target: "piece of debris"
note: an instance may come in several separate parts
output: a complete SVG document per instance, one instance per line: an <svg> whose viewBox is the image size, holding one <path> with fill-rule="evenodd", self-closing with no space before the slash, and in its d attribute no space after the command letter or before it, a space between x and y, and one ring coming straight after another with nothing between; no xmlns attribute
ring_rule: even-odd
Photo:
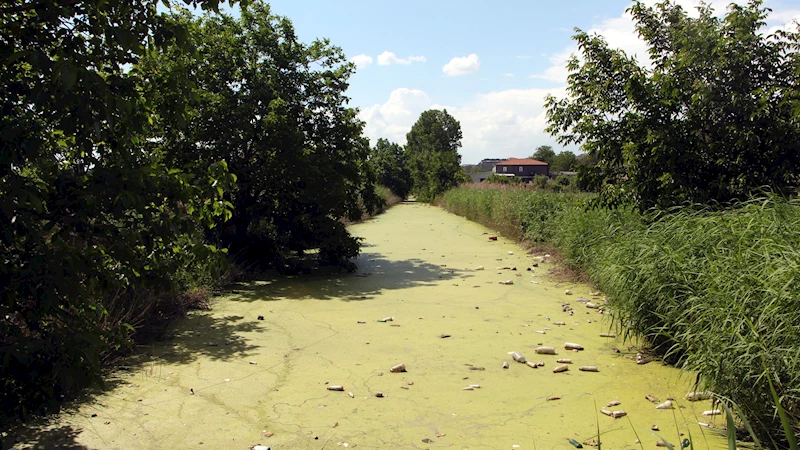
<svg viewBox="0 0 800 450"><path fill-rule="evenodd" d="M569 366L567 364L563 364L554 368L553 371L554 373L558 373L565 372L569 370Z"/></svg>
<svg viewBox="0 0 800 450"><path fill-rule="evenodd" d="M602 408L601 407L600 412L603 414L608 416L612 416L613 412L609 410Z"/></svg>
<svg viewBox="0 0 800 450"><path fill-rule="evenodd" d="M563 359L559 359L555 362L559 363L564 364L572 364L572 363L571 359L561 358Z"/></svg>
<svg viewBox="0 0 800 450"><path fill-rule="evenodd" d="M192 388L190 388L190 395L194 395L195 394Z"/></svg>
<svg viewBox="0 0 800 450"><path fill-rule="evenodd" d="M553 322L552 321L553 325L561 326L565 326L566 324L566 323L562 321L557 321L559 322Z"/></svg>
<svg viewBox="0 0 800 450"><path fill-rule="evenodd" d="M600 333L600 337L609 338L616 338L616 335L611 333Z"/></svg>
<svg viewBox="0 0 800 450"><path fill-rule="evenodd" d="M588 303L585 303L586 308L594 309L598 308L598 304L597 306L596 304L591 302L586 302Z"/></svg>
<svg viewBox="0 0 800 450"><path fill-rule="evenodd" d="M583 448L582 444L577 441L573 439L569 438L568 440L570 444L574 446L576 448Z"/></svg>
<svg viewBox="0 0 800 450"><path fill-rule="evenodd" d="M252 365L256 365L259 364L255 361L249 361L249 364Z"/></svg>
<svg viewBox="0 0 800 450"><path fill-rule="evenodd" d="M498 237L495 235L489 235L488 238L491 241L497 241Z"/></svg>
<svg viewBox="0 0 800 450"><path fill-rule="evenodd" d="M437 336L440 338L448 338L452 336L449 334L441 334Z"/></svg>
<svg viewBox="0 0 800 450"><path fill-rule="evenodd" d="M520 353L515 351L507 353L512 356L512 358L517 362L522 363L526 363L526 358Z"/></svg>
<svg viewBox="0 0 800 450"><path fill-rule="evenodd" d="M566 295L571 295L572 293L573 292L569 289L566 289L565 292Z"/></svg>
<svg viewBox="0 0 800 450"><path fill-rule="evenodd" d="M645 398L652 403L659 403L659 399L651 394L647 394Z"/></svg>
<svg viewBox="0 0 800 450"><path fill-rule="evenodd" d="M474 388L470 386L466 386L468 387L463 387L462 390L469 391L475 390L474 389Z"/></svg>
<svg viewBox="0 0 800 450"><path fill-rule="evenodd" d="M610 402L605 406L610 407L616 406L622 403L622 402L614 400L616 401L612 401Z"/></svg>
<svg viewBox="0 0 800 450"><path fill-rule="evenodd" d="M364 321L357 321L358 324L366 324L366 322Z"/></svg>
<svg viewBox="0 0 800 450"><path fill-rule="evenodd" d="M485 371L485 368L483 367L478 367L472 366L474 367L469 367L468 371L469 370L478 371Z"/></svg>
<svg viewBox="0 0 800 450"><path fill-rule="evenodd" d="M617 411L612 412L611 416L616 419L616 418L620 418L627 415L628 414L624 411L621 410Z"/></svg>
<svg viewBox="0 0 800 450"><path fill-rule="evenodd" d="M384 397L384 394L380 391L379 391L375 393L375 397L382 398Z"/></svg>
<svg viewBox="0 0 800 450"><path fill-rule="evenodd" d="M707 391L705 392L691 392L686 394L686 399L691 402L706 400L710 399L712 395L711 394L711 393Z"/></svg>
<svg viewBox="0 0 800 450"><path fill-rule="evenodd" d="M268 431L264 431L264 436L269 438L270 437L274 436L274 432Z"/></svg>
<svg viewBox="0 0 800 450"><path fill-rule="evenodd" d="M383 322L383 323L387 322L394 321L394 317L392 316L381 319L378 319L377 322Z"/></svg>
<svg viewBox="0 0 800 450"><path fill-rule="evenodd" d="M406 368L404 364L402 363L400 363L390 368L390 372L395 373L406 372Z"/></svg>
<svg viewBox="0 0 800 450"><path fill-rule="evenodd" d="M423 440L422 438L422 442L428 444L436 442L434 441L433 440L428 438L424 438Z"/></svg>
<svg viewBox="0 0 800 450"><path fill-rule="evenodd" d="M344 391L344 387L340 385L329 385L331 386L327 386L327 390L334 391Z"/></svg>
<svg viewBox="0 0 800 450"><path fill-rule="evenodd" d="M257 320L263 320L261 321L265 320L264 316L262 315L258 315L257 318Z"/></svg>
<svg viewBox="0 0 800 450"><path fill-rule="evenodd" d="M503 361L503 366L502 364L503 369L508 369L509 367L509 365L507 361Z"/></svg>
<svg viewBox="0 0 800 450"><path fill-rule="evenodd" d="M477 266L474 270L478 271L483 270L484 270L484 266L480 265L482 266Z"/></svg>
<svg viewBox="0 0 800 450"><path fill-rule="evenodd" d="M656 409L671 409L673 405L672 401L670 400L666 400L666 401L656 406Z"/></svg>
<svg viewBox="0 0 800 450"><path fill-rule="evenodd" d="M556 354L555 349L554 347L540 346L535 349L535 352L538 354L554 355Z"/></svg>
<svg viewBox="0 0 800 450"><path fill-rule="evenodd" d="M352 398L354 398L354 394L352 392L348 392L348 396Z"/></svg>
<svg viewBox="0 0 800 450"><path fill-rule="evenodd" d="M722 414L722 411L720 410L709 410L703 412L702 415L707 416L718 415Z"/></svg>
<svg viewBox="0 0 800 450"><path fill-rule="evenodd" d="M659 429L658 425L655 425L655 424L651 426L651 430L654 431L659 431Z"/></svg>
<svg viewBox="0 0 800 450"><path fill-rule="evenodd" d="M564 348L568 350L584 350L584 348L582 345L568 342L564 344Z"/></svg>
<svg viewBox="0 0 800 450"><path fill-rule="evenodd" d="M541 334L546 334L546 332L542 330L535 330L536 333Z"/></svg>
<svg viewBox="0 0 800 450"><path fill-rule="evenodd" d="M579 367L580 372L581 371L588 372L599 372L598 367L596 366L583 366Z"/></svg>
<svg viewBox="0 0 800 450"><path fill-rule="evenodd" d="M512 280L508 279L510 280L500 281L499 284L506 285L512 285L514 284L513 280Z"/></svg>

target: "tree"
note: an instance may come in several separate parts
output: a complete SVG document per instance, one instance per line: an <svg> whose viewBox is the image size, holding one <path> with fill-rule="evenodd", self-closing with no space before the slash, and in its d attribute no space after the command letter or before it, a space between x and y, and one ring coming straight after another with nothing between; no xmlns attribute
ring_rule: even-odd
<svg viewBox="0 0 800 450"><path fill-rule="evenodd" d="M370 160L376 173L377 182L391 190L393 194L401 198L406 198L410 192L412 187L411 173L410 172L404 148L399 145L382 138L377 141L375 148L373 148Z"/></svg>
<svg viewBox="0 0 800 450"><path fill-rule="evenodd" d="M556 155L554 151L551 146L544 145L537 147L537 148L531 158L540 161L545 162L552 166Z"/></svg>
<svg viewBox="0 0 800 450"><path fill-rule="evenodd" d="M569 151L562 151L554 157L553 161L550 168L555 171L569 171L573 169L577 162L577 157L573 152Z"/></svg>
<svg viewBox="0 0 800 450"><path fill-rule="evenodd" d="M163 22L152 0L88 0L84 1L4 2L0 8L0 192L0 365L0 401L3 418L25 416L45 406L56 408L61 397L99 379L101 356L128 345L132 329L116 311L140 313L162 297L173 297L185 287L183 275L193 267L217 262L215 247L203 244L202 229L228 210L219 194L229 180L224 164L218 163L191 170L166 164L152 139L153 105L141 92L142 74L132 68L145 53L168 43L188 52L186 29ZM167 87L180 90L186 79L176 76ZM190 3L216 9L216 1L196 1Z"/></svg>
<svg viewBox="0 0 800 450"><path fill-rule="evenodd" d="M768 10L758 0L752 0L745 6L732 4L724 18L716 17L708 5L698 7L699 17L693 19L679 6L667 0L650 7L638 1L629 10L635 20L637 32L647 45L652 66L646 67L622 51L610 49L603 37L578 30L575 36L582 58L573 57L569 62L568 97L560 100L550 96L546 102L550 132L563 144L579 144L599 161L594 173L602 174L603 200L611 204L620 201L634 201L642 208L674 205L686 202L723 202L746 197L763 186L779 191L789 191L798 185L800 173L800 132L798 110L798 32L782 32L768 37L763 29Z"/></svg>
<svg viewBox="0 0 800 450"><path fill-rule="evenodd" d="M140 67L153 81L149 89L162 114L169 118L172 94L162 86L175 73L187 72L194 85L187 98L192 98L185 128L174 120L163 120L163 140L167 158L179 165L194 164L202 166L224 160L236 178L235 188L225 195L233 206L233 219L217 229L214 238L252 262L268 262L290 270L288 257L296 252L319 248L320 262L351 266L348 260L359 253L358 241L347 232L341 219L358 220L362 214L362 206L371 212L379 206L379 199L374 193L374 175L368 162L369 142L362 136L363 124L356 116L357 111L346 107L348 80L354 69L340 49L323 40L306 44L299 42L289 19L272 15L267 4L257 1L242 7L240 19L221 15L196 18L187 13L175 15L172 20L193 30L197 40L197 53L187 54L171 49L146 59Z"/></svg>
<svg viewBox="0 0 800 450"><path fill-rule="evenodd" d="M406 150L413 182L413 188L419 200L427 202L433 201L436 196L457 185L463 177L460 165L461 156L457 153L461 145L462 134L459 122L444 110L429 110L423 112L418 120L407 135L407 141Z"/></svg>

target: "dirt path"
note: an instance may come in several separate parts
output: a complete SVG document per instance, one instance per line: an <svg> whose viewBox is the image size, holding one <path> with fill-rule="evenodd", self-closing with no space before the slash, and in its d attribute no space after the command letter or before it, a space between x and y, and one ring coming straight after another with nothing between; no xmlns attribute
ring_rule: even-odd
<svg viewBox="0 0 800 450"><path fill-rule="evenodd" d="M724 426L724 420L700 416L711 405L684 401L693 377L655 362L638 366L629 357L636 352L618 339L601 338L599 333L614 332L602 315L576 301L580 297L589 297L588 286L548 283L545 265L526 272L533 258L508 241L489 242L484 228L432 207L406 202L351 230L366 239L357 274L322 274L258 281L214 302L213 311L196 313L177 324L174 339L149 349L143 361L112 380L113 389L82 404L43 429L29 429L18 448L163 449L246 449L257 443L276 449L382 448L570 449L569 437L579 442L595 438L598 421L604 449L654 449L658 438L649 430L656 424L660 434L676 445L691 432L695 449L724 448L724 441L707 428L696 426L697 420ZM657 410L644 396L675 397L674 409ZM544 361L544 367L535 369L512 361L509 351L519 351L531 361ZM597 411L613 400L621 403L607 409L627 411L627 416L616 420ZM559 357L573 360L566 373L553 373ZM556 347L558 355L536 355L534 349L541 344ZM586 350L577 353L564 349L564 342L582 343ZM408 373L390 373L390 367L404 362ZM584 365L598 366L599 373L578 371ZM576 310L573 316L561 310L565 301ZM344 392L326 390L329 385L343 385ZM494 270L498 266L516 266L519 270ZM474 383L481 387L470 391L461 389ZM498 284L513 279L514 285ZM391 316L392 322L376 321Z"/></svg>

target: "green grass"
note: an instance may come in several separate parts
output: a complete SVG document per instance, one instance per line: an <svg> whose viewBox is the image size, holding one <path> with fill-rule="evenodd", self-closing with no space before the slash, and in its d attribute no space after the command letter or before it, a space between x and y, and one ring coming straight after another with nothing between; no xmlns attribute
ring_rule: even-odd
<svg viewBox="0 0 800 450"><path fill-rule="evenodd" d="M489 226L512 238L555 244L567 265L585 272L610 298L617 327L644 338L675 366L700 373L698 389L709 389L738 406L739 423L748 423L759 440L779 448L797 449L796 435L800 429L800 202L767 195L723 209L687 207L643 215L630 209L585 209L585 196L520 189L471 187L447 191L440 203L450 211Z"/></svg>

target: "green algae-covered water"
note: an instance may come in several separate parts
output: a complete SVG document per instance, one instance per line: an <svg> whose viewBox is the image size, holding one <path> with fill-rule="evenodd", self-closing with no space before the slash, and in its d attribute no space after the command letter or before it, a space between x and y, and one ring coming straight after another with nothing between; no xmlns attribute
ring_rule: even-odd
<svg viewBox="0 0 800 450"><path fill-rule="evenodd" d="M18 448L156 449L246 449L256 444L282 449L384 448L431 449L571 449L570 438L589 447L599 428L604 449L653 449L659 439L651 429L674 444L693 435L695 449L726 448L717 431L696 425L700 421L722 429L725 420L701 415L711 404L684 400L694 377L656 362L638 366L631 358L637 351L619 339L599 336L611 332L609 318L577 301L581 297L590 298L588 286L561 284L548 280L546 263L527 271L534 258L508 240L488 241L487 229L434 207L406 202L373 219L350 228L365 243L356 274L332 273L267 279L242 286L231 295L215 299L212 311L194 313L175 325L174 339L148 348L143 360L120 372L110 381L110 389L64 413L53 424L21 433ZM535 369L512 361L509 352L520 351L528 360L545 364ZM674 397L673 409L658 410L646 395L664 401ZM555 347L558 355L537 355L533 349L541 345ZM573 360L567 372L553 373L561 357ZM617 419L599 413L601 408L628 413ZM586 350L577 352L564 349L565 341L581 344ZM408 372L392 373L389 368L403 362ZM599 372L579 372L578 366L596 366ZM574 309L574 316L562 310L566 302ZM342 385L343 391L327 390L331 385ZM514 266L516 271L498 268Z"/></svg>

